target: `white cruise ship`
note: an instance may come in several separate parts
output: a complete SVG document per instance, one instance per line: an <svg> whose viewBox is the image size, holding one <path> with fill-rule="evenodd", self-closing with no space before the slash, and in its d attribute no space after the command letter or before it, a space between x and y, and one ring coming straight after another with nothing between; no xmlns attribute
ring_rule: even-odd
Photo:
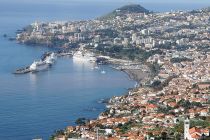
<svg viewBox="0 0 210 140"><path fill-rule="evenodd" d="M78 61L91 62L95 62L96 60L96 58L93 53L81 50L76 51L73 55L73 59Z"/></svg>
<svg viewBox="0 0 210 140"><path fill-rule="evenodd" d="M29 68L32 72L35 71L40 71L48 68L49 64L48 64L44 61L38 60L40 61L35 61L31 64Z"/></svg>
<svg viewBox="0 0 210 140"><path fill-rule="evenodd" d="M52 54L48 54L50 55L45 57L47 58L44 59L44 63L45 62L50 65L52 65L55 61L57 58L55 53L50 53Z"/></svg>

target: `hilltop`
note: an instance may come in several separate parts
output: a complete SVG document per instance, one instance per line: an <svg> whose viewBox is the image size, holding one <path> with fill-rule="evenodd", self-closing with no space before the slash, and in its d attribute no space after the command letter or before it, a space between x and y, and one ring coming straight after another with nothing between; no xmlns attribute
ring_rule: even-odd
<svg viewBox="0 0 210 140"><path fill-rule="evenodd" d="M100 18L104 19L111 18L118 16L125 15L123 14L136 13L145 13L147 14L151 12L140 5L138 4L132 4L130 5L126 5L117 9L116 9L112 12Z"/></svg>

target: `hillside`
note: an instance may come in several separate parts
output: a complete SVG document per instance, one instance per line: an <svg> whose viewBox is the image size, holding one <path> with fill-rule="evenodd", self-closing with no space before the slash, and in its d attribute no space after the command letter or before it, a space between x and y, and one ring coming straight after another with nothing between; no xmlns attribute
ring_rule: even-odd
<svg viewBox="0 0 210 140"><path fill-rule="evenodd" d="M147 14L151 12L140 5L136 4L131 4L133 5L127 5L117 9L110 13L100 18L103 18L101 19L112 18L118 16L125 15L123 14L136 13L145 13Z"/></svg>

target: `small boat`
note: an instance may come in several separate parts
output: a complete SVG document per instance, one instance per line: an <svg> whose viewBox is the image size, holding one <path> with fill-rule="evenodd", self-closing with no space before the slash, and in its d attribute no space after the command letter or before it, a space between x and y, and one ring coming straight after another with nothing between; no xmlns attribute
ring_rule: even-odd
<svg viewBox="0 0 210 140"><path fill-rule="evenodd" d="M102 74L106 74L106 71L102 70L101 73Z"/></svg>
<svg viewBox="0 0 210 140"><path fill-rule="evenodd" d="M93 66L92 69L94 70L98 70L100 68L97 66Z"/></svg>
<svg viewBox="0 0 210 140"><path fill-rule="evenodd" d="M99 69L99 67L97 66L95 66L94 69Z"/></svg>

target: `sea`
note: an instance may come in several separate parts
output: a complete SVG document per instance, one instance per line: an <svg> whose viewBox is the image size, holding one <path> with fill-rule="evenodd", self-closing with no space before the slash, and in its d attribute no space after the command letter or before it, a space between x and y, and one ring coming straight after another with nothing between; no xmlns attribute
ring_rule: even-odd
<svg viewBox="0 0 210 140"><path fill-rule="evenodd" d="M69 125L74 125L77 118L84 117L90 119L97 118L100 112L105 111L105 104L98 101L127 93L128 89L134 87L135 81L130 80L128 76L124 73L113 69L109 66L99 66L99 69L94 69L93 65L89 63L77 62L68 57L58 58L56 62L50 69L36 73L32 73L21 75L16 75L12 74L16 69L30 65L34 60L38 60L44 52L51 51L55 49L41 46L28 46L19 44L15 41L9 41L8 37L15 37L15 32L30 24L35 21L45 22L52 21L62 21L87 20L96 18L110 12L114 9L126 4L130 4L130 1L118 0L114 1L108 0L47 0L0 0L0 140L30 140L37 137L45 140L49 139L50 135L56 130L62 129ZM167 6L145 3L141 5L150 10L159 11L177 10L196 9L207 6L205 5L187 5L171 6L171 9ZM101 73L102 70L107 72L104 74ZM7 34L7 38L2 37Z"/></svg>

